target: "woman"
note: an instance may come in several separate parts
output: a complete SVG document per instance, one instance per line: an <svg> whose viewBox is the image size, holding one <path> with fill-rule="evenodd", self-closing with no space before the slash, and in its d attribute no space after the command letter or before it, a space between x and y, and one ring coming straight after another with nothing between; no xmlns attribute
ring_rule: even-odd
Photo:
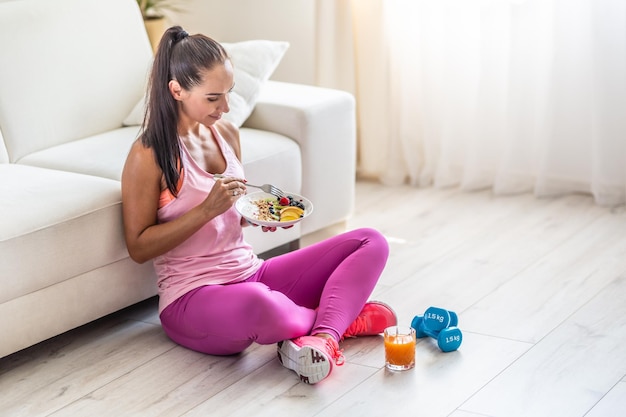
<svg viewBox="0 0 626 417"><path fill-rule="evenodd" d="M278 344L279 359L284 366L295 371L303 382L313 384L327 377L335 365L344 363L338 343L342 338L377 334L397 321L394 311L384 303L366 301L377 283L388 257L388 244L381 234L371 229L354 230L302 249L266 260L258 258L243 238L242 228L248 224L234 208L234 203L246 191L238 129L220 118L229 110L229 94L233 87L233 66L224 48L212 39L200 34L190 36L177 25L166 31L157 50L150 78L147 112L141 136L131 147L122 175L122 193L125 236L130 256L139 263L153 260L158 279L160 317L164 331L175 342L191 349L214 355L227 355L241 352L253 343Z"/></svg>

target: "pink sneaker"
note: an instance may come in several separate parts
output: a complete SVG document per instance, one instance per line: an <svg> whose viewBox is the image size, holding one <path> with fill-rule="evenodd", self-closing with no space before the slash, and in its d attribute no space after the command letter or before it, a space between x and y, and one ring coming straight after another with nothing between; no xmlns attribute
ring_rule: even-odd
<svg viewBox="0 0 626 417"><path fill-rule="evenodd" d="M314 336L303 336L295 339L282 341L278 343L278 356L279 360L283 366L296 372L302 382L309 384L314 384L326 378L332 371L334 364L338 366L343 365L345 360L338 346L337 342L333 339Z"/></svg>
<svg viewBox="0 0 626 417"><path fill-rule="evenodd" d="M342 338L377 335L383 333L384 329L397 324L397 317L393 309L388 305L382 302L376 301L369 301L364 306L359 315L351 325L346 330Z"/></svg>

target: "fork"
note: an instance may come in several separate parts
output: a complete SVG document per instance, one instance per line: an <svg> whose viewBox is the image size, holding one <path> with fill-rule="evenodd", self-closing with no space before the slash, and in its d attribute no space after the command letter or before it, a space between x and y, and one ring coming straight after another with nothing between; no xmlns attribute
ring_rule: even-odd
<svg viewBox="0 0 626 417"><path fill-rule="evenodd" d="M246 182L244 185L248 187L252 187L260 189L267 193L271 194L279 198L280 198L286 195L283 191L271 184L256 185L252 184ZM213 177L216 178L224 178L226 177L220 174L214 174Z"/></svg>
<svg viewBox="0 0 626 417"><path fill-rule="evenodd" d="M247 183L245 183L245 186L250 187L258 188L279 198L285 196L284 192L278 188L271 184L264 184L260 186Z"/></svg>

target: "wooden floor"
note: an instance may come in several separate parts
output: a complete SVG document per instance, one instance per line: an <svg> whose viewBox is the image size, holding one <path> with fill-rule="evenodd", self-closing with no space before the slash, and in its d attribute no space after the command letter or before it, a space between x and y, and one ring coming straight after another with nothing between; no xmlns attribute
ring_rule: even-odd
<svg viewBox="0 0 626 417"><path fill-rule="evenodd" d="M160 330L154 299L0 360L0 416L365 416L536 417L609 417L626 415L626 210L596 207L589 196L574 195L555 199L536 199L531 195L495 197L488 192L465 193L454 190L415 189L358 183L356 212L347 227L373 226L383 231L392 246L388 265L372 297L393 304L403 325L432 305L456 310L465 340L457 352L441 353L432 339L421 339L416 348L417 367L397 374L384 369L381 337L353 339L341 344L348 363L334 371L329 378L312 387L298 382L295 373L282 367L276 359L276 346L255 346L235 358L200 355L171 343Z"/></svg>

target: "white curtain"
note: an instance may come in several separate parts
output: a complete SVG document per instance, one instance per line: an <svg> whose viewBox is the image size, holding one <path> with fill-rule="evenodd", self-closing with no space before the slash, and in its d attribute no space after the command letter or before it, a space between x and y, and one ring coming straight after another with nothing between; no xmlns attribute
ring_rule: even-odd
<svg viewBox="0 0 626 417"><path fill-rule="evenodd" d="M418 186L457 186L467 190L490 188L497 194L532 192L540 196L579 192L592 194L599 205L626 204L626 0L319 0L319 33L341 33L340 42L319 38L319 84L352 90L357 98L359 149L359 175L392 184L406 182Z"/></svg>

